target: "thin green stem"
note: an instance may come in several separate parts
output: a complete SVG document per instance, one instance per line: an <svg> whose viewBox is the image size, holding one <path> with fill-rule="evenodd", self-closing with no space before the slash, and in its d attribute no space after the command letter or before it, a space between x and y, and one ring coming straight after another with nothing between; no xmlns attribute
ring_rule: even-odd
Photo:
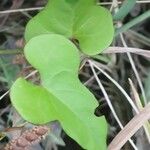
<svg viewBox="0 0 150 150"><path fill-rule="evenodd" d="M132 20L126 24L116 30L115 36L120 35L118 34L122 33L126 31L137 24L150 17L150 10L147 11L141 15Z"/></svg>
<svg viewBox="0 0 150 150"><path fill-rule="evenodd" d="M114 14L113 19L116 20L120 20L124 18L133 8L136 3L137 0L125 0L122 5L121 8L117 11L118 12Z"/></svg>
<svg viewBox="0 0 150 150"><path fill-rule="evenodd" d="M13 50L11 49L8 49L4 50L0 50L0 55L5 55L18 54L22 53L24 51L17 49Z"/></svg>

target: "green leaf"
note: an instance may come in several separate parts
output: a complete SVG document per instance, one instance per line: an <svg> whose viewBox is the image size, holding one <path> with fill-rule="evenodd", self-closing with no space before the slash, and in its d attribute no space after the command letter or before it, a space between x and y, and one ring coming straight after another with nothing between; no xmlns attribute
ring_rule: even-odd
<svg viewBox="0 0 150 150"><path fill-rule="evenodd" d="M31 38L41 34L48 33L54 33L63 35L68 38L71 39L75 39L79 41L79 46L82 51L86 54L91 55L95 55L99 53L105 49L111 44L113 37L114 30L113 27L112 18L110 12L104 8L96 5L94 0L61 0L49 0L44 10L43 10L31 20L28 24L26 29L25 36L26 41L30 40Z"/></svg>
<svg viewBox="0 0 150 150"><path fill-rule="evenodd" d="M11 96L12 103L25 120L36 124L45 123L50 122L48 121L56 120L56 115L55 108L53 105L52 100L57 99L45 89L42 87L34 85L28 82L21 78L19 78L12 87L11 90L10 96Z"/></svg>
<svg viewBox="0 0 150 150"><path fill-rule="evenodd" d="M25 54L28 61L40 72L41 78L41 86L34 85L22 79L19 79L16 81L11 89L11 100L14 106L23 117L27 120L33 123L38 124L42 124L50 121L59 120L63 128L68 135L79 143L84 149L91 150L106 150L106 143L107 127L105 119L103 117L99 117L99 118L94 115L94 111L98 104L95 98L85 86L79 81L78 76L78 70L80 61L78 51L74 44L61 35L51 34L44 34L33 38L29 41L25 47Z"/></svg>

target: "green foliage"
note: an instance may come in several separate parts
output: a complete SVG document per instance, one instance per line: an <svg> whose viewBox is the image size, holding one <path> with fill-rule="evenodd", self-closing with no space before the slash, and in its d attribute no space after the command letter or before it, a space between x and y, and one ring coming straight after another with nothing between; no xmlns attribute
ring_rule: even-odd
<svg viewBox="0 0 150 150"><path fill-rule="evenodd" d="M25 119L36 124L41 124L46 123L50 121L59 120L63 128L69 136L76 140L79 143L86 149L95 149L93 150L105 149L106 131L107 126L103 117L99 118L95 116L93 111L98 105L98 104L94 97L81 83L78 78L77 74L79 66L79 58L78 49L67 39L60 35L47 34L45 35L41 35L31 39L25 47L25 54L27 59L35 68L39 70L41 77L42 82L42 86L37 86L29 83L22 79L18 79L12 87L11 92L11 96L12 102L15 107ZM53 54L57 52L57 56Z"/></svg>
<svg viewBox="0 0 150 150"><path fill-rule="evenodd" d="M113 29L112 20L110 12L105 9L105 8L98 6L97 7L93 0L81 0L75 1L71 0L49 0L48 4L47 5L43 11L42 11L29 22L27 26L25 35L26 41L27 41L33 37L41 34L48 33L54 33L63 35L68 38L71 39L75 39L79 41L79 46L81 50L82 51L86 54L91 55L96 55L109 46L112 41L113 35L114 30Z"/></svg>
<svg viewBox="0 0 150 150"><path fill-rule="evenodd" d="M38 86L28 82L21 78L16 81L12 87L10 92L11 100L13 105L25 120L35 124L44 124L51 121L58 120L68 135L79 143L84 149L91 150L106 150L106 144L107 126L104 117L96 117L94 114L94 109L99 105L93 95L80 81L78 77L78 71L80 63L80 59L79 50L89 55L94 55L99 53L107 47L112 42L113 32L112 19L110 13L105 9L95 5L94 0L50 0L43 11L42 11L29 22L26 28L25 37L28 42L25 47L25 55L30 64L39 71L41 79L41 85Z"/></svg>

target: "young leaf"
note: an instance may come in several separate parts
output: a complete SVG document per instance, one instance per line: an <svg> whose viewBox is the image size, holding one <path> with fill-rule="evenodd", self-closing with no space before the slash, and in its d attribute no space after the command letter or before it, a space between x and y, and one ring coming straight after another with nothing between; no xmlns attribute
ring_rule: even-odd
<svg viewBox="0 0 150 150"><path fill-rule="evenodd" d="M56 97L51 94L45 89L42 87L34 85L21 78L20 78L16 80L11 89L10 95L12 102L13 106L15 107L25 120L37 124L46 123L57 119L55 110L55 106L54 106L52 101L56 99Z"/></svg>
<svg viewBox="0 0 150 150"><path fill-rule="evenodd" d="M14 106L23 117L27 120L33 123L38 124L42 124L51 121L56 120L60 121L61 125L68 135L78 142L84 149L91 150L106 150L106 132L107 128L105 120L103 117L98 118L94 114L94 110L98 105L98 104L95 98L83 84L78 80L79 57L78 50L73 43L72 43L64 37L60 35L52 34L44 34L33 38L29 41L25 47L25 54L28 61L40 72L42 84L39 86L34 85L22 79L18 79L14 84L11 90L11 99Z"/></svg>
<svg viewBox="0 0 150 150"><path fill-rule="evenodd" d="M63 35L68 38L78 40L79 42L80 49L86 54L91 55L96 55L109 46L112 41L114 31L113 27L112 18L110 12L104 8L96 5L94 0L49 0L48 3L43 11L42 11L32 19L31 20L28 24L26 29L25 36L26 41L30 40L33 37L41 34L48 33L54 33Z"/></svg>

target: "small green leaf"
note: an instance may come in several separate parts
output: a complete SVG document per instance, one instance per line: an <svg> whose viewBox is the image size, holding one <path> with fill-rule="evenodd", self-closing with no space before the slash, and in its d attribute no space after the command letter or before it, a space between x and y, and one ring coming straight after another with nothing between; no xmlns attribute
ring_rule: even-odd
<svg viewBox="0 0 150 150"><path fill-rule="evenodd" d="M74 45L74 44L64 37L60 35L52 34L45 34L40 36L35 37L30 40L25 47L25 54L28 61L40 72L41 78L41 86L37 86L30 83L22 79L19 79L16 81L11 89L11 100L14 106L23 117L27 120L33 123L38 124L42 124L51 121L55 120L59 120L63 128L68 135L79 143L84 149L91 150L106 150L106 143L107 127L105 119L102 117L97 118L94 114L94 110L98 105L97 101L90 91L80 82L78 78L79 58L78 49Z"/></svg>
<svg viewBox="0 0 150 150"><path fill-rule="evenodd" d="M57 99L45 89L43 87L32 85L34 84L29 83L23 79L21 78L19 78L12 87L11 90L10 96L11 96L12 103L25 120L26 120L33 123L38 124L42 123L46 123L50 121L56 120L56 115L55 108L53 105L52 100L53 100Z"/></svg>
<svg viewBox="0 0 150 150"><path fill-rule="evenodd" d="M95 55L99 53L109 46L111 44L113 37L114 30L113 27L112 18L110 12L104 8L96 5L94 0L61 0L49 0L49 1L44 10L42 11L29 22L26 29L25 35L26 41L30 40L31 38L41 34L48 33L54 33L63 35L68 38L71 39L75 39L79 41L79 45L81 50L86 54L91 55Z"/></svg>

